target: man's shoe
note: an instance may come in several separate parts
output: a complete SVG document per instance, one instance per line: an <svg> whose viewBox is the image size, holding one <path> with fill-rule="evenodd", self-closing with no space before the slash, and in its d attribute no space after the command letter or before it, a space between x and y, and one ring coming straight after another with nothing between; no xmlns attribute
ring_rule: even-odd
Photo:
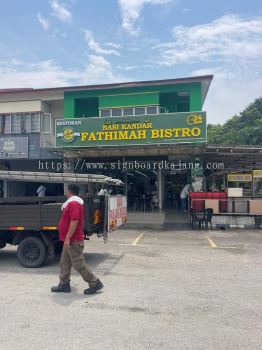
<svg viewBox="0 0 262 350"><path fill-rule="evenodd" d="M51 292L58 293L62 292L63 293L67 293L71 292L71 289L69 281L68 283L60 285L62 284L57 285L59 286L55 286L51 288Z"/></svg>
<svg viewBox="0 0 262 350"><path fill-rule="evenodd" d="M97 282L95 286L93 287L89 287L89 288L84 290L84 294L93 294L102 289L103 287L103 286L102 282L98 279L97 278Z"/></svg>

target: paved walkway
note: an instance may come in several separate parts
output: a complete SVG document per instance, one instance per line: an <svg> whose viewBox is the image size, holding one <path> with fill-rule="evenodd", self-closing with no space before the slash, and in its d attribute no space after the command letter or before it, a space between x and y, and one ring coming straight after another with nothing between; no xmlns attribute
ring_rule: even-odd
<svg viewBox="0 0 262 350"><path fill-rule="evenodd" d="M188 228L190 224L189 216L188 213L183 212L173 208L171 209L167 209L162 211L138 212L128 212L128 220L127 227L137 228L144 227L151 228L149 227L156 228L184 228Z"/></svg>

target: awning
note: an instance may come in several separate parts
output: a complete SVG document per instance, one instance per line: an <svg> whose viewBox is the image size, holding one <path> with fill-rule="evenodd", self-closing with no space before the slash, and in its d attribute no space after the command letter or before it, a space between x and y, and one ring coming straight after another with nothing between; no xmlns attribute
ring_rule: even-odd
<svg viewBox="0 0 262 350"><path fill-rule="evenodd" d="M95 183L110 185L120 186L124 184L121 180L112 178L108 176L104 175L90 174L62 173L35 172L13 171L0 171L0 180L21 181L52 183L78 183L82 184Z"/></svg>

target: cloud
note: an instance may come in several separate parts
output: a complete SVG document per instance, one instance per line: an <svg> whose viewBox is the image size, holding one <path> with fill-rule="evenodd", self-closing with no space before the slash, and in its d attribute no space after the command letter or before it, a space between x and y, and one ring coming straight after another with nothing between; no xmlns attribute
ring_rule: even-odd
<svg viewBox="0 0 262 350"><path fill-rule="evenodd" d="M91 55L88 57L88 61L85 69L83 73L81 73L83 77L81 81L82 84L100 84L107 83L122 82L128 80L123 76L117 73L114 73L113 70L111 63L102 56L96 55Z"/></svg>
<svg viewBox="0 0 262 350"><path fill-rule="evenodd" d="M53 15L63 22L67 22L71 21L72 16L71 12L67 9L61 4L57 1L59 0L50 0L49 2L51 7L53 11Z"/></svg>
<svg viewBox="0 0 262 350"><path fill-rule="evenodd" d="M84 85L108 83L121 82L131 80L115 71L111 63L102 56L96 55L90 55L87 62L80 68L76 69L65 69L53 60L49 60L32 63L27 63L23 61L12 58L0 61L0 88L22 88L26 87L35 88L43 88L65 86Z"/></svg>
<svg viewBox="0 0 262 350"><path fill-rule="evenodd" d="M107 43L106 44L106 45L115 49L120 49L121 47L121 45L115 43L109 42Z"/></svg>
<svg viewBox="0 0 262 350"><path fill-rule="evenodd" d="M55 29L51 36L54 38L58 37L67 38L67 33L59 30L60 29L56 29L56 31Z"/></svg>
<svg viewBox="0 0 262 350"><path fill-rule="evenodd" d="M248 20L235 15L226 15L208 23L190 27L182 26L174 26L173 31L174 41L157 45L155 48L159 49L161 54L161 63L165 65L173 65L181 63L192 63L202 61L204 62L237 59L254 59L262 56L262 17L253 18Z"/></svg>
<svg viewBox="0 0 262 350"><path fill-rule="evenodd" d="M121 70L127 71L137 69L141 68L140 69L143 67L136 65L120 65L117 67Z"/></svg>
<svg viewBox="0 0 262 350"><path fill-rule="evenodd" d="M118 0L119 5L120 7L122 19L122 26L125 31L131 35L137 35L139 31L139 30L135 25L138 20L143 9L144 5L148 4L155 5L161 5L169 3L169 2L173 0Z"/></svg>
<svg viewBox="0 0 262 350"><path fill-rule="evenodd" d="M258 70L258 67L252 65L253 69L249 70L249 68L241 64L239 67L233 66L208 68L194 71L193 70L192 75L199 75L214 74L214 78L211 84L203 109L207 111L207 118L209 123L220 124L224 123L226 120L242 111L257 98L262 97L262 72ZM252 73L254 68L257 72L257 74Z"/></svg>
<svg viewBox="0 0 262 350"><path fill-rule="evenodd" d="M112 54L115 55L120 56L120 54L117 50L113 49L103 49L96 40L95 40L92 32L87 30L84 30L85 36L85 40L88 46L91 50L95 51L95 53L103 55L108 55Z"/></svg>
<svg viewBox="0 0 262 350"><path fill-rule="evenodd" d="M15 88L26 87L41 88L61 86L65 86L79 83L78 80L81 75L79 71L73 70L66 70L59 66L52 60L41 61L36 63L26 63L13 59L8 62L0 61L0 88Z"/></svg>
<svg viewBox="0 0 262 350"><path fill-rule="evenodd" d="M160 67L165 66L172 67L180 65L183 67L187 67L197 66L202 68L193 71L191 75L197 75L214 74L214 78L211 84L205 103L204 108L208 113L208 120L213 123L222 123L232 116L239 113L256 98L261 97L262 85L262 67L261 63L262 57L262 17L245 18L234 15L225 15L211 22L192 26L175 26L172 31L173 40L160 44L154 46L160 56L158 63Z"/></svg>
<svg viewBox="0 0 262 350"><path fill-rule="evenodd" d="M42 17L41 13L38 13L37 17L39 22L45 31L47 31L49 29L50 25L50 24L46 19Z"/></svg>

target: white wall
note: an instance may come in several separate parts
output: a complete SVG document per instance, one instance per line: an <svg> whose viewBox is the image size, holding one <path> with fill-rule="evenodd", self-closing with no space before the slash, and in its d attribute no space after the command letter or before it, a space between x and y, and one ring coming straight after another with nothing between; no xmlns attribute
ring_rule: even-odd
<svg viewBox="0 0 262 350"><path fill-rule="evenodd" d="M29 112L41 111L42 109L42 101L40 100L32 100L30 101L22 101L4 102L0 102L0 114L18 113Z"/></svg>
<svg viewBox="0 0 262 350"><path fill-rule="evenodd" d="M64 101L62 100L58 100L56 101L52 101L48 102L48 103L50 107L50 113L52 113L52 117L56 119L60 118L64 118Z"/></svg>
<svg viewBox="0 0 262 350"><path fill-rule="evenodd" d="M55 119L59 119L64 117L64 107L63 100L58 100L56 101L52 101L48 102L50 109L49 113L50 112L52 116L52 130L53 136L55 133Z"/></svg>

